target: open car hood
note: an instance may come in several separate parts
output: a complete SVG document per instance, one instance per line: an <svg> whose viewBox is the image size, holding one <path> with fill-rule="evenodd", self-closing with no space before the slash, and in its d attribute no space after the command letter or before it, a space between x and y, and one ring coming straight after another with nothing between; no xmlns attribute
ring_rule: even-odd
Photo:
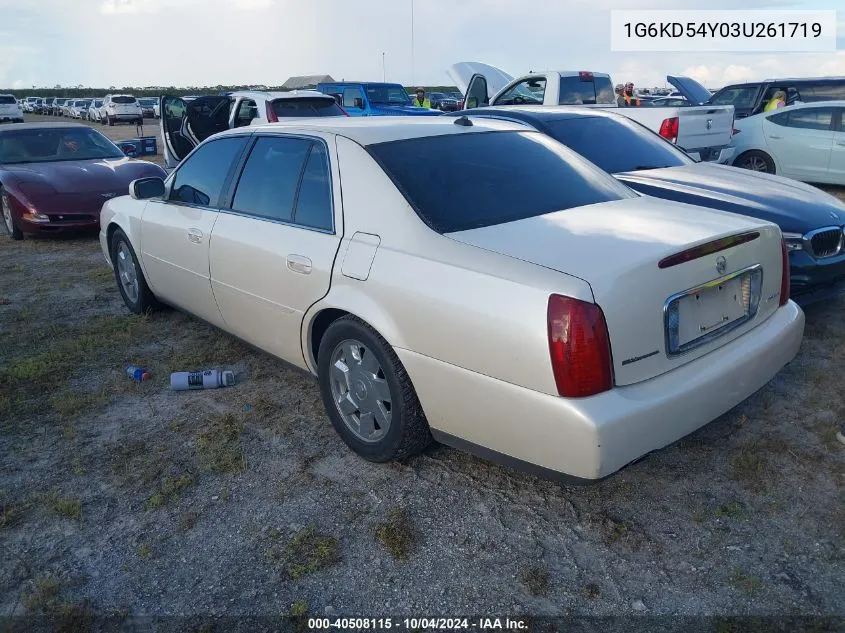
<svg viewBox="0 0 845 633"><path fill-rule="evenodd" d="M479 62L459 62L447 69L447 73L461 93L465 95L470 81L474 75L480 74L486 78L488 90L488 98L492 98L514 79L511 75L496 67Z"/></svg>
<svg viewBox="0 0 845 633"><path fill-rule="evenodd" d="M666 80L693 105L701 105L707 103L712 96L708 90L692 78L684 76L675 76L669 75Z"/></svg>

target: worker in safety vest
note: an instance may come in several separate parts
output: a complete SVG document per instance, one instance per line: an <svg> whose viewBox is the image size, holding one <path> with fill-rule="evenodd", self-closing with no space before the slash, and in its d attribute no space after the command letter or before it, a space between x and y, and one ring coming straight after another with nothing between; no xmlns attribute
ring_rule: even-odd
<svg viewBox="0 0 845 633"><path fill-rule="evenodd" d="M625 100L628 106L640 106L640 101L634 92L634 86L633 82L630 82L625 85L624 96Z"/></svg>
<svg viewBox="0 0 845 633"><path fill-rule="evenodd" d="M416 91L416 97L412 101L412 105L424 108L431 109L431 103L429 99L425 96L425 88L419 87Z"/></svg>
<svg viewBox="0 0 845 633"><path fill-rule="evenodd" d="M764 108L764 112L772 111L776 109L781 108L786 106L786 100L787 96L785 92L781 90L778 90L769 101Z"/></svg>

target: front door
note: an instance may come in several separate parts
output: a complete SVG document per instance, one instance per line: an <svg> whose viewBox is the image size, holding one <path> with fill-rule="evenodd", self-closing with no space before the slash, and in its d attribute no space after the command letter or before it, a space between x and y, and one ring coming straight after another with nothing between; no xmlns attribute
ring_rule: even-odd
<svg viewBox="0 0 845 633"><path fill-rule="evenodd" d="M202 141L216 133L229 129L230 113L230 96L206 96L187 101L173 95L163 95L160 99L160 127L164 148L165 167L173 168Z"/></svg>
<svg viewBox="0 0 845 633"><path fill-rule="evenodd" d="M219 214L219 206L240 157L249 140L248 135L213 140L202 146L180 165L168 179L164 200L150 200L143 213L141 228L141 258L147 279L154 294L163 300L220 327L224 324L212 292L209 275L209 242Z"/></svg>
<svg viewBox="0 0 845 633"><path fill-rule="evenodd" d="M339 192L333 191L333 183L339 183L336 161L331 160L327 144L322 138L275 135L257 136L239 179L229 210L222 210L213 230L210 251L210 272L212 289L228 329L241 338L293 364L306 368L301 344L301 328L305 312L329 291L332 268L341 238L340 213L335 213L334 200L340 200Z"/></svg>
<svg viewBox="0 0 845 633"><path fill-rule="evenodd" d="M836 108L833 137L833 144L831 152L827 182L845 186L845 109L841 108Z"/></svg>

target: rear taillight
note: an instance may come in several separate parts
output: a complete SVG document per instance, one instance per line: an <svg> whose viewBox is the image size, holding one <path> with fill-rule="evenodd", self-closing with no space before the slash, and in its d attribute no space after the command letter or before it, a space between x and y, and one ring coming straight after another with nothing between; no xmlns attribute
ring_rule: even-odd
<svg viewBox="0 0 845 633"><path fill-rule="evenodd" d="M612 389L613 380L610 344L606 322L602 311L596 304L558 295L550 295L547 316L549 345L552 368L559 395L566 397L586 397Z"/></svg>
<svg viewBox="0 0 845 633"><path fill-rule="evenodd" d="M790 278L789 255L785 240L782 239L782 275L781 284L779 305L782 306L788 302L791 289Z"/></svg>
<svg viewBox="0 0 845 633"><path fill-rule="evenodd" d="M580 71L579 74L579 79L582 81L592 81L594 80L594 76L592 72L588 71Z"/></svg>
<svg viewBox="0 0 845 633"><path fill-rule="evenodd" d="M760 234L756 231L751 231L711 241L680 252L662 259L658 263L658 267L661 269L669 268L681 264L740 245L756 240Z"/></svg>
<svg viewBox="0 0 845 633"><path fill-rule="evenodd" d="M268 122L278 122L278 117L274 110L272 103L268 101L266 104L266 114Z"/></svg>
<svg viewBox="0 0 845 633"><path fill-rule="evenodd" d="M677 142L679 130L679 117L671 117L663 120L660 127L659 131L659 135L673 143Z"/></svg>

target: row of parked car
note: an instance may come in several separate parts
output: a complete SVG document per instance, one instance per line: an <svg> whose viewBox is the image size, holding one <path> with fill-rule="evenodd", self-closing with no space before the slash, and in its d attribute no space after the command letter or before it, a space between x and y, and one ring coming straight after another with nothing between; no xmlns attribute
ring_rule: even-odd
<svg viewBox="0 0 845 633"><path fill-rule="evenodd" d="M404 90L386 84L341 82L288 93L246 92L197 97L161 96L161 134L171 173L129 158L91 127L0 127L0 181L5 222L10 235L98 227L101 245L127 308L140 313L164 303L183 309L317 375L329 418L348 446L367 459L383 461L419 452L432 438L546 474L598 479L707 423L761 387L798 352L805 318L795 302L822 301L845 290L845 204L825 192L795 180L694 159L673 139L634 120L625 108L558 105L572 85L586 98L603 83L602 75L534 73L493 94L474 76L467 92L468 110L437 114L410 104ZM691 119L709 110L690 106ZM352 117L383 116L378 123ZM795 103L777 114L797 112Z"/></svg>
<svg viewBox="0 0 845 633"><path fill-rule="evenodd" d="M144 118L159 118L158 105L160 99L148 98L138 98L128 94L110 94L100 98L26 97L20 101L20 107L23 112L85 120L110 125L121 122L142 122Z"/></svg>

